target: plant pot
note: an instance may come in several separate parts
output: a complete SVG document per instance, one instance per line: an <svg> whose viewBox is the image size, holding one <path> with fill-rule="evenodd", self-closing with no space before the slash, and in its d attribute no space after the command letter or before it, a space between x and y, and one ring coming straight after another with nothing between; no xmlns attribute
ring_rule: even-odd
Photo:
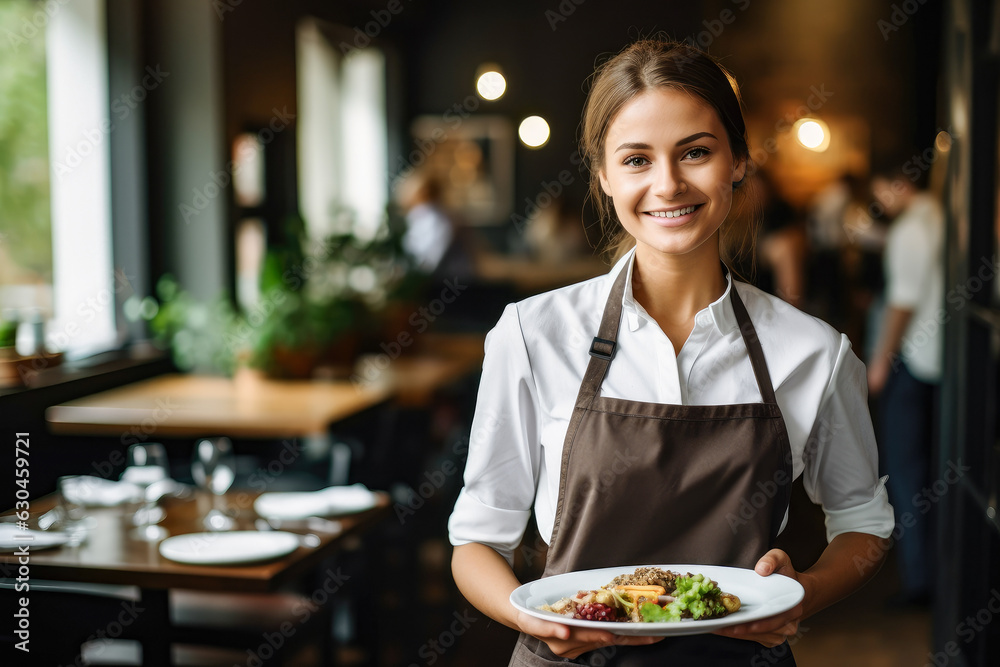
<svg viewBox="0 0 1000 667"><path fill-rule="evenodd" d="M263 369L268 376L277 379L309 379L314 377L333 378L348 377L352 372L357 355L361 337L353 332L348 332L326 345L312 345L293 348L278 346L272 348L267 364Z"/></svg>

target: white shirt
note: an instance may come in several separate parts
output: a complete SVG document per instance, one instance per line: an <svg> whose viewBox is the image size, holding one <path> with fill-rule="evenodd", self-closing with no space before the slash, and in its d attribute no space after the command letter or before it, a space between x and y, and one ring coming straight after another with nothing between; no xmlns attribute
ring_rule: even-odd
<svg viewBox="0 0 1000 667"><path fill-rule="evenodd" d="M930 384L940 381L942 366L943 331L946 315L944 300L943 215L935 200L929 194L916 194L911 203L890 226L887 237L885 253L886 297L888 305L913 311L901 343L901 356L908 370L917 378Z"/></svg>
<svg viewBox="0 0 1000 667"><path fill-rule="evenodd" d="M508 305L486 340L486 353L471 434L464 484L449 522L450 541L455 545L478 541L492 547L511 562L533 509L541 537L549 543L555 516L563 444L574 404L613 281L623 267L629 271L616 353L601 387L601 395L639 401L691 405L728 404L762 402L728 292L736 285L757 331L789 436L795 478L802 474L807 495L825 509L827 538L853 530L888 537L895 524L882 479L878 479L876 445L867 404L866 368L851 351L849 340L826 324L749 285L730 280L724 295L696 315L694 327L678 356L670 340L632 297L632 250L608 274Z"/></svg>
<svg viewBox="0 0 1000 667"><path fill-rule="evenodd" d="M432 204L426 202L414 206L406 216L407 228L402 240L403 249L416 260L418 268L427 272L432 272L437 268L449 247L454 235L451 222L444 212Z"/></svg>

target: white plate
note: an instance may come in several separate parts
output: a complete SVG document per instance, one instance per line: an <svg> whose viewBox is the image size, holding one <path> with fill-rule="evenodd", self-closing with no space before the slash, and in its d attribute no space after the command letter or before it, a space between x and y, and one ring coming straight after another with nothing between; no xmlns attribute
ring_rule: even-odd
<svg viewBox="0 0 1000 667"><path fill-rule="evenodd" d="M596 589L606 585L618 575L634 572L637 566L624 566L572 572L548 577L522 585L511 593L510 600L515 607L532 616L569 625L601 629L620 635L649 636L675 636L708 633L724 627L769 617L791 609L802 600L805 591L798 582L786 576L773 574L764 578L750 569L717 566L682 564L653 566L683 574L702 574L717 582L722 591L739 596L742 607L736 612L720 618L703 620L686 619L674 622L643 623L590 621L569 617L538 609L542 605L551 604L562 598L575 595L578 591Z"/></svg>
<svg viewBox="0 0 1000 667"><path fill-rule="evenodd" d="M335 486L312 492L273 492L261 494L255 501L254 508L259 516L272 519L300 519L312 516L321 517L347 515L371 509L377 505L377 495L359 483L351 486Z"/></svg>
<svg viewBox="0 0 1000 667"><path fill-rule="evenodd" d="M299 536L293 533L283 532L234 531L235 532L206 532L179 535L165 539L159 545L160 554L167 559L186 564L218 565L243 564L264 561L280 557L295 551L300 544Z"/></svg>
<svg viewBox="0 0 1000 667"><path fill-rule="evenodd" d="M0 553L14 553L27 545L29 553L32 551L59 547L70 543L73 537L70 533L59 531L22 530L14 524L5 523L0 523Z"/></svg>

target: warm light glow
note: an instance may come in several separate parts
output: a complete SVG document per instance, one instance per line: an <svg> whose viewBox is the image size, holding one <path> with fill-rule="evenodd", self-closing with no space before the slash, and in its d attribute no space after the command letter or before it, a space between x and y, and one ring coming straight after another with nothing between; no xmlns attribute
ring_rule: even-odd
<svg viewBox="0 0 1000 667"><path fill-rule="evenodd" d="M796 122L794 129L796 138L802 146L811 150L819 152L825 151L828 148L830 139L829 135L829 131L825 123L817 119L803 118Z"/></svg>
<svg viewBox="0 0 1000 667"><path fill-rule="evenodd" d="M479 95L484 99L490 101L496 100L503 96L506 89L506 81L503 75L499 71L493 70L482 73L479 77L476 85Z"/></svg>
<svg viewBox="0 0 1000 667"><path fill-rule="evenodd" d="M538 148L544 145L548 141L550 133L549 126L545 119L539 116L530 116L521 121L518 129L518 133L521 140L526 146L533 148Z"/></svg>
<svg viewBox="0 0 1000 667"><path fill-rule="evenodd" d="M935 146L939 153L945 153L950 150L952 142L952 136L946 131L942 130L937 135L935 139Z"/></svg>

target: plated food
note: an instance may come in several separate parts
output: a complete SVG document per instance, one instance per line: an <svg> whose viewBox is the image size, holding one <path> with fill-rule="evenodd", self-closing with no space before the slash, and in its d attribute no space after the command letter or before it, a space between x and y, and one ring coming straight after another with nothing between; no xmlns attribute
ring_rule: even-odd
<svg viewBox="0 0 1000 667"><path fill-rule="evenodd" d="M716 582L702 573L681 573L657 567L636 567L634 572L616 575L608 584L596 589L580 590L574 595L562 598L550 604L540 605L536 608L578 620L606 622L660 623L681 621L685 619L702 620L721 618L740 609L742 601L735 595L722 591Z"/></svg>
<svg viewBox="0 0 1000 667"><path fill-rule="evenodd" d="M710 633L723 628L770 617L789 610L801 601L804 595L803 587L792 578L777 574L761 576L752 569L691 563L661 563L627 564L611 567L574 571L544 577L521 585L511 593L510 602L521 613L541 619L571 626L603 630L622 636L677 636ZM679 573L696 573L718 584L719 589L740 598L739 610L716 617L687 618L682 613L679 621L653 621L647 618L642 622L603 621L580 618L543 609L565 598L573 598L580 591L598 591L612 582L634 586L661 585L666 590L666 584L641 579L645 567L652 567L673 573L675 580ZM668 605L657 596L658 607Z"/></svg>

